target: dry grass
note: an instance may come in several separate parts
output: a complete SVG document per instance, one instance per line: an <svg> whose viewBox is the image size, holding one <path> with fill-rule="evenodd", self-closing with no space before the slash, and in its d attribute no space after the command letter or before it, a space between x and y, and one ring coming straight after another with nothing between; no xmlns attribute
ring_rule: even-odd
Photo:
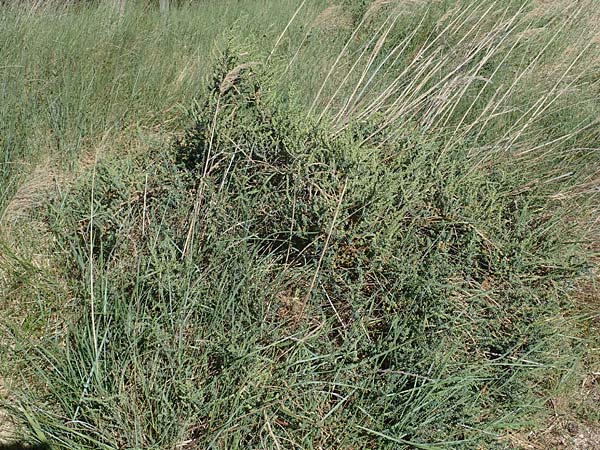
<svg viewBox="0 0 600 450"><path fill-rule="evenodd" d="M503 440L515 449L526 450L600 450L600 429L597 424L591 424L581 420L569 413L565 400L560 398L550 402L549 408L553 409L554 413L550 418L545 429L538 431L527 433L515 433L507 435Z"/></svg>
<svg viewBox="0 0 600 450"><path fill-rule="evenodd" d="M10 441L15 432L15 428L13 423L10 420L7 414L2 410L0 410L0 446ZM0 402L8 398L8 391L5 386L5 382L0 375Z"/></svg>
<svg viewBox="0 0 600 450"><path fill-rule="evenodd" d="M25 182L21 184L8 204L0 219L0 226L8 231L15 222L26 216L29 211L37 206L41 205L61 177L55 163L47 158L34 167Z"/></svg>
<svg viewBox="0 0 600 450"><path fill-rule="evenodd" d="M437 0L429 1L425 0L374 0L366 11L364 16L369 20L370 20L389 9L393 9L398 12L410 12L411 9L426 6L432 6L432 4L440 2Z"/></svg>
<svg viewBox="0 0 600 450"><path fill-rule="evenodd" d="M541 421L542 425L531 431L508 434L502 439L517 449L528 450L600 450L600 423L598 409L600 402L600 357L600 316L600 260L597 259L589 277L576 286L578 306L588 328L582 334L589 337L588 357L579 363L572 386L565 387L560 394L547 401L546 418ZM600 250L600 245L595 243L595 251Z"/></svg>
<svg viewBox="0 0 600 450"><path fill-rule="evenodd" d="M344 8L340 5L331 5L321 12L310 25L310 29L331 32L336 32L342 30L348 30L352 28L353 24L352 18Z"/></svg>

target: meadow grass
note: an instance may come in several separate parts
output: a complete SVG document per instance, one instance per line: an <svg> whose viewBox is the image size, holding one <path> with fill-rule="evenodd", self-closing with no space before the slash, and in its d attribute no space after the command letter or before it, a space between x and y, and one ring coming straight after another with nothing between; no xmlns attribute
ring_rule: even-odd
<svg viewBox="0 0 600 450"><path fill-rule="evenodd" d="M199 6L173 10L167 19L161 18L157 11L133 4L122 14L103 6L80 9L55 7L25 9L21 7L4 6L1 20L2 98L2 152L5 162L2 166L3 196L0 203L3 209L17 186L20 174L31 172L41 156L68 165L77 165L81 155L98 147L127 146L140 130L152 128L159 132L180 128L181 106L187 107L198 93L210 68L215 42L227 35L235 35L256 47L272 45L275 37L286 25L297 4L291 1L263 2L258 9L254 1L238 2L208 2ZM312 21L321 3L313 0L296 18L303 24ZM299 39L299 26L292 26L278 49L285 50L291 39Z"/></svg>
<svg viewBox="0 0 600 450"><path fill-rule="evenodd" d="M593 26L596 2L557 2L548 8L534 1L397 2L209 2L178 7L167 17L135 4L121 13L95 6L3 9L1 133L4 159L0 205L2 216L1 291L5 298L3 370L16 386L6 406L27 440L61 448L117 449L226 448L510 448L509 433L538 427L549 395L584 375L576 368L590 359L588 335L598 314L580 315L576 286L593 276L592 262L597 242L600 42Z"/></svg>

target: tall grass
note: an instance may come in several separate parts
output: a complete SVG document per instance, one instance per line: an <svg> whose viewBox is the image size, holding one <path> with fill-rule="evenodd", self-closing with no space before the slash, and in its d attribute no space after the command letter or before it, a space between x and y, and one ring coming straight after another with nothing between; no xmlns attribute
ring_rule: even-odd
<svg viewBox="0 0 600 450"><path fill-rule="evenodd" d="M133 8L116 17L99 8L8 11L4 50L15 67L39 70L38 77L4 79L6 149L3 187L5 222L32 242L5 238L1 260L5 298L25 305L33 295L53 326L22 329L6 319L3 326L16 355L11 364L22 388L6 407L22 424L27 438L57 448L115 449L120 448L503 448L502 435L527 424L543 407L545 396L570 376L583 350L575 338L577 318L569 319L572 283L588 273L589 245L597 239L600 47L591 15L595 2L560 2L551 10L540 10L535 2L382 2L336 6L337 22L322 3L208 3L204 11L192 6L176 9L166 21L154 13ZM22 218L9 213L26 159L86 166ZM41 260L30 248L42 242L48 255ZM32 217L41 224L39 236L26 230ZM171 145L149 138L149 130L172 139ZM49 143L42 152L31 143ZM45 32L29 36L34 26ZM91 163L80 162L91 151Z"/></svg>
<svg viewBox="0 0 600 450"><path fill-rule="evenodd" d="M262 2L260 9L251 1L236 2L209 2L175 10L164 21L157 11L139 6L133 1L123 14L101 5L82 8L42 7L27 9L14 5L3 6L0 20L1 126L2 163L0 210L4 210L24 175L32 172L38 161L56 160L65 165L76 165L83 155L99 148L130 147L141 132L168 132L179 128L180 105L188 105L197 94L208 74L216 42L229 35L248 41L250 46L262 47L272 45L275 35L284 28L296 5L293 1ZM278 50L284 52L290 40L297 39L302 24L310 23L318 12L320 1L312 1L300 12L296 22L292 24Z"/></svg>

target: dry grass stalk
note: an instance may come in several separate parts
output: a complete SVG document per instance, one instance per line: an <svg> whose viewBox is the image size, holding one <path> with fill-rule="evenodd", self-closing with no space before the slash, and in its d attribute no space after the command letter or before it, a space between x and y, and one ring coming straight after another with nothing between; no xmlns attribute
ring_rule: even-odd
<svg viewBox="0 0 600 450"><path fill-rule="evenodd" d="M267 63L269 62L283 37L287 32L292 22L293 22L300 11L304 6L307 0L303 0L294 13L279 36L272 49L267 59Z"/></svg>

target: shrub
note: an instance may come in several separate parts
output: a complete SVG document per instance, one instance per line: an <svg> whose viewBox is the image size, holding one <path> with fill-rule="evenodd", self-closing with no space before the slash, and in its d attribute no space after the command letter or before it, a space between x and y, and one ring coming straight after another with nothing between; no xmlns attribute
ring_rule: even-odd
<svg viewBox="0 0 600 450"><path fill-rule="evenodd" d="M557 337L550 322L561 302L555 285L580 269L560 218L542 214L548 200L535 189L515 191L523 175L507 160L475 167L469 141L447 148L443 135L408 130L390 143L365 140L378 125L375 117L332 135L328 124L308 117L272 84L267 68L241 61L227 50L216 66L215 76L191 114L192 125L172 149L131 159L105 159L58 200L47 217L70 266L70 281L82 311L64 337L25 355L37 369L39 395L20 410L29 426L57 448L171 448L177 444L197 448L242 448L296 446L303 448L381 448L491 445L494 430L519 422L535 405L531 383L563 366L549 356Z"/></svg>

